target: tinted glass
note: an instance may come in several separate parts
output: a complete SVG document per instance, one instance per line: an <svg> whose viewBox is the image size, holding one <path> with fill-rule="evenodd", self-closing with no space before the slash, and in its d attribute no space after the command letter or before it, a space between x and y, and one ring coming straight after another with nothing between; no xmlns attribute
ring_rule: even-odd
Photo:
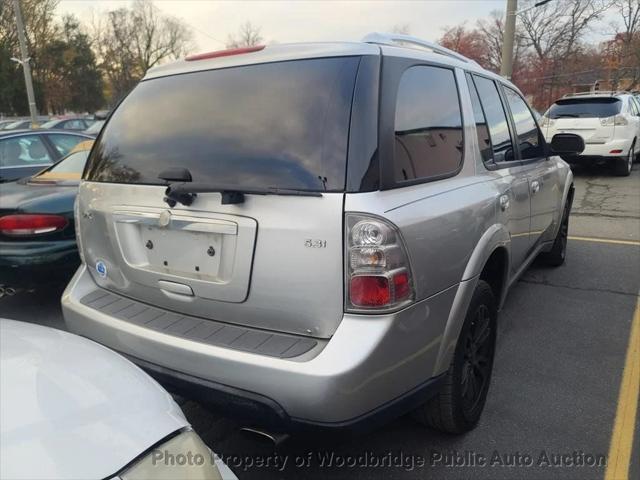
<svg viewBox="0 0 640 480"><path fill-rule="evenodd" d="M398 91L395 120L395 143L394 166L396 182L422 178L437 177L454 173L459 169L463 158L463 138L461 112L455 78L452 70L427 66L416 66L408 69L402 76Z"/></svg>
<svg viewBox="0 0 640 480"><path fill-rule="evenodd" d="M536 123L526 103L517 92L505 86L504 90L513 118L520 151L522 160L524 160L542 157L544 153L540 133Z"/></svg>
<svg viewBox="0 0 640 480"><path fill-rule="evenodd" d="M75 135L62 133L60 134L49 134L48 137L54 146L61 156L63 156L67 154L79 143L87 140L87 138Z"/></svg>
<svg viewBox="0 0 640 480"><path fill-rule="evenodd" d="M485 117L474 82L470 75L466 73L466 78L470 93L474 115L474 119L476 127L478 142L482 160L485 162L491 161L493 158L491 142Z"/></svg>
<svg viewBox="0 0 640 480"><path fill-rule="evenodd" d="M0 139L0 167L7 167L37 165L52 163L52 160L41 138L35 135L24 136Z"/></svg>
<svg viewBox="0 0 640 480"><path fill-rule="evenodd" d="M355 57L304 60L255 65L177 75L149 80L139 84L114 113L102 132L100 141L92 151L86 173L88 180L124 183L164 184L157 176L167 168L180 167L189 169L194 182L205 182L220 186L254 188L285 188L318 191L343 191L345 186L346 157L352 94L359 58Z"/></svg>
<svg viewBox="0 0 640 480"><path fill-rule="evenodd" d="M480 99L487 121L493 149L493 157L496 162L509 161L514 160L513 149L506 115L498 92L497 87L493 81L483 77L473 76Z"/></svg>
<svg viewBox="0 0 640 480"><path fill-rule="evenodd" d="M550 108L546 115L550 118L554 119L561 118L603 118L616 115L621 112L622 102L616 98L607 97L603 98L584 98L586 99L574 98L564 99L556 101Z"/></svg>

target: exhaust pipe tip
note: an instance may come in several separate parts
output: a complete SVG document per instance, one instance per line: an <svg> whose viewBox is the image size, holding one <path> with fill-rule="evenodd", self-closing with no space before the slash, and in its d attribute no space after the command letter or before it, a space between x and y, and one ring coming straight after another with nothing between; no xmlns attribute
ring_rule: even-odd
<svg viewBox="0 0 640 480"><path fill-rule="evenodd" d="M289 434L283 433L268 432L264 430L254 427L241 427L239 431L248 433L258 438L263 441L266 440L272 443L276 447L280 446L285 443L289 437Z"/></svg>
<svg viewBox="0 0 640 480"><path fill-rule="evenodd" d="M17 292L15 288L11 287L5 287L4 289L4 293L8 296L12 296L16 294Z"/></svg>

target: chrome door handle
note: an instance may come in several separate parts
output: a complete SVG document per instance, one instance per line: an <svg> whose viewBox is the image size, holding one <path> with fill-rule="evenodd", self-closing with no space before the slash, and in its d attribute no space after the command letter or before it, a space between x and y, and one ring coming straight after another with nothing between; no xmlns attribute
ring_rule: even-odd
<svg viewBox="0 0 640 480"><path fill-rule="evenodd" d="M503 212L507 210L509 208L510 202L508 195L504 194L506 195L501 195L499 199L500 207Z"/></svg>
<svg viewBox="0 0 640 480"><path fill-rule="evenodd" d="M533 194L537 193L540 189L540 182L536 180L531 183L531 189Z"/></svg>

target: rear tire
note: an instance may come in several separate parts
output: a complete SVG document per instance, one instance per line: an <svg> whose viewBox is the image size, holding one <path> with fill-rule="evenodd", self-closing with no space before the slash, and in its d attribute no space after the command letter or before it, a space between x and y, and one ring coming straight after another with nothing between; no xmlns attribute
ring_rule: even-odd
<svg viewBox="0 0 640 480"><path fill-rule="evenodd" d="M445 376L445 382L440 392L426 403L413 412L413 416L419 423L445 433L460 434L470 431L476 426L483 410L490 383L496 341L497 307L493 291L487 282L480 280L473 294L460 334L452 362Z"/></svg>
<svg viewBox="0 0 640 480"><path fill-rule="evenodd" d="M632 167L635 160L635 142L630 148L628 155L625 157L615 159L614 172L617 176L629 176L632 170Z"/></svg>
<svg viewBox="0 0 640 480"><path fill-rule="evenodd" d="M566 202L561 223L556 237L554 241L552 249L548 252L544 252L539 255L540 260L545 264L549 266L556 267L563 265L566 259L566 252L568 236L568 229L571 206L571 198L568 198Z"/></svg>

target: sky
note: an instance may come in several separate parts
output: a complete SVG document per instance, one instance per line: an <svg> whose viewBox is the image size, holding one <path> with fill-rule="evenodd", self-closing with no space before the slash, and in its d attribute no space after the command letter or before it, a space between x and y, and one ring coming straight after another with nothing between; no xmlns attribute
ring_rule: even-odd
<svg viewBox="0 0 640 480"><path fill-rule="evenodd" d="M363 0L346 1L338 0L309 1L305 0L273 1L246 0L242 1L196 0L153 0L156 7L166 14L180 19L193 28L195 51L208 51L224 48L228 35L236 32L239 26L247 21L260 27L264 41L282 43L312 41L357 41L371 31L390 31L396 25L408 25L412 35L434 41L441 37L445 27L457 25L466 21L469 26L474 26L477 20L487 16L494 10L505 10L506 0L411 0L407 1ZM93 15L130 4L129 0L61 0L57 13L74 13L82 20L89 21ZM600 41L604 39L596 34L593 40Z"/></svg>

